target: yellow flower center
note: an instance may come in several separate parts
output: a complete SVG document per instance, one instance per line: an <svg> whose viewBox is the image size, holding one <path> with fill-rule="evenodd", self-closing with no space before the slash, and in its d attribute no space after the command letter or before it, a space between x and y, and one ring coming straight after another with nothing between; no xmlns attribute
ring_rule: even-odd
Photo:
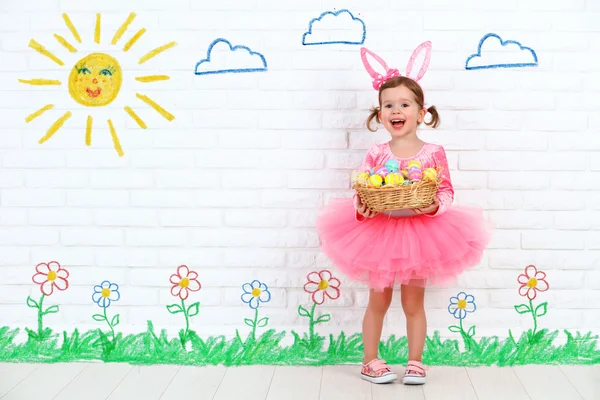
<svg viewBox="0 0 600 400"><path fill-rule="evenodd" d="M103 290L102 288L101 294L103 298L108 298L110 296L111 292L112 291L108 288L104 288Z"/></svg>
<svg viewBox="0 0 600 400"><path fill-rule="evenodd" d="M190 282L189 280L190 279L186 277L180 280L179 286L183 288L187 288L188 287Z"/></svg>
<svg viewBox="0 0 600 400"><path fill-rule="evenodd" d="M256 288L252 290L252 295L255 297L259 297L261 293L261 290L258 288Z"/></svg>
<svg viewBox="0 0 600 400"><path fill-rule="evenodd" d="M465 300L459 300L457 304L457 307L460 309L465 309L467 305L467 301Z"/></svg>
<svg viewBox="0 0 600 400"><path fill-rule="evenodd" d="M57 275L55 271L50 271L47 275L48 280L50 281L54 281L57 277Z"/></svg>
<svg viewBox="0 0 600 400"><path fill-rule="evenodd" d="M537 280L536 278L532 278L528 280L527 286L530 288L535 288L537 285Z"/></svg>
<svg viewBox="0 0 600 400"><path fill-rule="evenodd" d="M326 290L329 286L328 281L326 280L321 280L319 284L319 289L322 290Z"/></svg>

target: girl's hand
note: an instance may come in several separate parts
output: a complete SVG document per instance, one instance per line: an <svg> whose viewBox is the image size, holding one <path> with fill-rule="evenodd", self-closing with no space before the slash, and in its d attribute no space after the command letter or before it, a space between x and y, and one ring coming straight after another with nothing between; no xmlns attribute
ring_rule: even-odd
<svg viewBox="0 0 600 400"><path fill-rule="evenodd" d="M437 211L439 207L439 200L436 195L433 200L435 200L433 204L425 208L416 208L412 210L418 215L419 214L435 214Z"/></svg>
<svg viewBox="0 0 600 400"><path fill-rule="evenodd" d="M366 205L362 203L360 196L356 195L354 200L354 204L355 208L359 214L367 218L372 218L380 213L376 212L375 212L369 209L368 209Z"/></svg>

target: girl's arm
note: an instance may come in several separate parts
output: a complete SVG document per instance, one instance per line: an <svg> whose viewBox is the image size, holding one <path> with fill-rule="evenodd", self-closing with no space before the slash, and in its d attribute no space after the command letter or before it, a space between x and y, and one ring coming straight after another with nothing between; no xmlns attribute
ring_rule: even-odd
<svg viewBox="0 0 600 400"><path fill-rule="evenodd" d="M440 184L436 195L439 201L439 206L437 211L433 214L424 214L432 217L442 215L450 206L454 199L454 191L452 183L446 154L444 149L441 145L438 150L434 153L434 158L439 168L439 175L442 180Z"/></svg>
<svg viewBox="0 0 600 400"><path fill-rule="evenodd" d="M379 152L379 146L373 144L368 150L359 168L359 173L361 172L370 171L371 168L375 166L376 159ZM366 217L360 214L357 209L360 205L360 198L358 198L358 193L355 191L353 198L355 210L355 219L360 222L365 221Z"/></svg>

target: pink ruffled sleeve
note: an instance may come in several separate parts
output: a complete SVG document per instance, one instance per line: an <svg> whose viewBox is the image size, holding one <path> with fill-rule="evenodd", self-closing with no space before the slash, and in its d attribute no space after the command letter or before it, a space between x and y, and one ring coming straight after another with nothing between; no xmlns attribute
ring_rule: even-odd
<svg viewBox="0 0 600 400"><path fill-rule="evenodd" d="M426 214L427 216L434 217L443 214L451 205L454 199L454 189L452 183L446 154L443 147L439 145L439 149L434 154L434 160L441 171L439 174L442 180L438 189L437 196L439 200L439 207L435 214Z"/></svg>

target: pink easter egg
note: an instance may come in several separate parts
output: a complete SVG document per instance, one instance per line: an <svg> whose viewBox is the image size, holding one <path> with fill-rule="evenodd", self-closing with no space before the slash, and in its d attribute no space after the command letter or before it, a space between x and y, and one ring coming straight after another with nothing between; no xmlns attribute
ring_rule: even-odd
<svg viewBox="0 0 600 400"><path fill-rule="evenodd" d="M408 173L408 178L412 181L420 181L422 178L423 177L422 172L420 169L414 168L415 169L411 169Z"/></svg>

